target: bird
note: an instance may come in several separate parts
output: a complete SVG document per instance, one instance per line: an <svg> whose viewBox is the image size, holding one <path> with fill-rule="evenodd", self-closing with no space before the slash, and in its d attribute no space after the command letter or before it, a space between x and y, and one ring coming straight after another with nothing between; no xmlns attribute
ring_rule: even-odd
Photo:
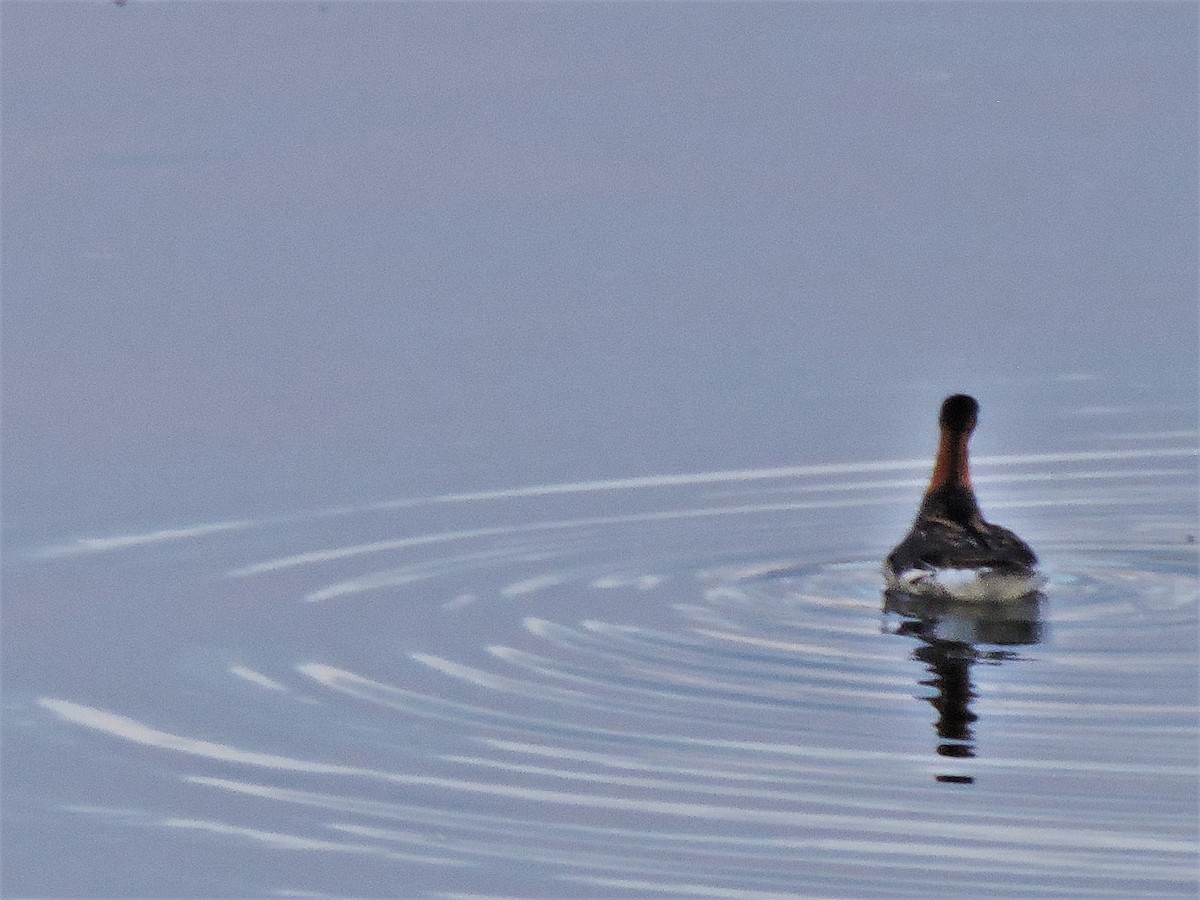
<svg viewBox="0 0 1200 900"><path fill-rule="evenodd" d="M940 437L932 474L911 530L884 560L884 575L889 589L915 594L937 595L960 599L1009 599L1027 596L1043 583L1036 569L1038 558L1032 549L1012 531L984 520L972 487L969 468L968 443L978 421L979 403L971 396L954 393L943 401L939 416Z"/></svg>

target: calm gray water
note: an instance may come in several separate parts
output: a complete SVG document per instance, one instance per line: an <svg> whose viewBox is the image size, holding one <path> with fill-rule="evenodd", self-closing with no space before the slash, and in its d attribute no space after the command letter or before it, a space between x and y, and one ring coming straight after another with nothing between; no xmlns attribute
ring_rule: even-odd
<svg viewBox="0 0 1200 900"><path fill-rule="evenodd" d="M172 897L418 896L1195 897L1200 848L1197 433L1196 14L1190 6L168 4L5 4L3 8L4 393L2 891L5 896ZM958 390L982 401L973 465L983 511L1033 544L1048 579L1042 595L1005 605L936 606L883 595L879 561L909 525L930 469L938 402Z"/></svg>
<svg viewBox="0 0 1200 900"><path fill-rule="evenodd" d="M976 464L978 488L994 518L1019 522L1043 556L1048 582L1041 598L929 609L882 597L875 523L890 520L899 536L917 498L928 461L888 460L562 484L415 499L70 541L42 548L9 569L6 617L6 839L11 892L235 896L381 895L1012 896L1188 896L1197 890L1197 605L1194 434L1092 434L1086 451L983 457ZM44 848L67 848L46 866Z"/></svg>

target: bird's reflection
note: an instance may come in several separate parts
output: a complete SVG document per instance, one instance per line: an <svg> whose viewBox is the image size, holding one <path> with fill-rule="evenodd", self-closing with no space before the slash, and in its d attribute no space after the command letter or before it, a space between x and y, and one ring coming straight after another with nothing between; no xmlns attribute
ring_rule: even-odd
<svg viewBox="0 0 1200 900"><path fill-rule="evenodd" d="M1039 591L1020 599L988 602L954 600L941 597L922 597L889 590L884 593L885 631L895 634L916 637L920 642L911 655L928 669L929 677L919 682L928 692L925 698L939 714L935 727L938 738L937 754L958 760L975 756L973 727L978 715L971 708L976 695L971 684L971 667L976 661L995 664L1018 657L1011 647L1036 644L1042 639L1041 605L1044 598ZM972 783L972 776L946 773L935 776L939 782Z"/></svg>

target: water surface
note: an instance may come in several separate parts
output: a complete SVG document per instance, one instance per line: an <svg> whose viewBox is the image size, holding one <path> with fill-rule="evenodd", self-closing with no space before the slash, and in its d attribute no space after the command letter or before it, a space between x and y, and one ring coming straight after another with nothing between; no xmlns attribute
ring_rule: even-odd
<svg viewBox="0 0 1200 900"><path fill-rule="evenodd" d="M278 896L1195 897L1197 802L1197 19L1189 4L609 4L129 3L4 3L0 43L3 238L3 742L0 892L7 896L267 897ZM879 561L908 528L931 464L937 404L956 391L981 400L974 475L984 512L1033 544L1048 576L1043 595L1003 607L920 606L883 595Z"/></svg>
<svg viewBox="0 0 1200 900"><path fill-rule="evenodd" d="M109 842L143 848L145 865L113 860L110 871L137 871L137 892L230 895L342 894L694 895L941 896L1185 896L1196 890L1197 589L1194 517L1195 446L1174 436L1087 451L979 457L975 475L986 513L998 521L1025 520L1049 579L1041 595L1010 603L941 604L884 596L871 523L891 519L901 535L929 466L926 460L884 460L544 485L408 499L63 542L29 549L8 583L46 598L8 619L7 771L22 770L36 790L9 784L5 813L25 834L9 847L52 834L67 847ZM53 878L63 892L107 883L95 852L66 857ZM68 616L73 627L53 644L38 637Z"/></svg>

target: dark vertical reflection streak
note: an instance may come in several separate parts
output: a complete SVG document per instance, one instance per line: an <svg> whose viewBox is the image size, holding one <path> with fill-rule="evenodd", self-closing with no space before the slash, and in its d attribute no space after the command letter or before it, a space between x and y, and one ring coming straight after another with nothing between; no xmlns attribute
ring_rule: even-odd
<svg viewBox="0 0 1200 900"><path fill-rule="evenodd" d="M933 689L933 694L925 698L939 714L935 728L940 741L938 755L962 758L974 757L972 723L977 718L970 708L971 701L976 697L970 682L970 667L974 657L974 649L968 644L952 641L935 640L914 649L913 656L927 665L933 677L919 683Z"/></svg>
<svg viewBox="0 0 1200 900"><path fill-rule="evenodd" d="M939 756L954 759L968 759L977 756L972 726L979 716L971 707L977 696L971 681L971 666L980 658L996 663L1018 657L1009 650L981 650L979 644L1003 647L1037 644L1042 638L1041 606L1043 595L1035 593L1015 601L980 602L918 597L888 590L884 595L884 613L897 615L899 620L885 621L884 630L899 635L915 637L920 642L911 656L926 667L930 677L918 682L930 692L922 697L938 712L934 727L939 741L936 751ZM934 779L944 783L973 784L974 777L958 773L938 773Z"/></svg>

